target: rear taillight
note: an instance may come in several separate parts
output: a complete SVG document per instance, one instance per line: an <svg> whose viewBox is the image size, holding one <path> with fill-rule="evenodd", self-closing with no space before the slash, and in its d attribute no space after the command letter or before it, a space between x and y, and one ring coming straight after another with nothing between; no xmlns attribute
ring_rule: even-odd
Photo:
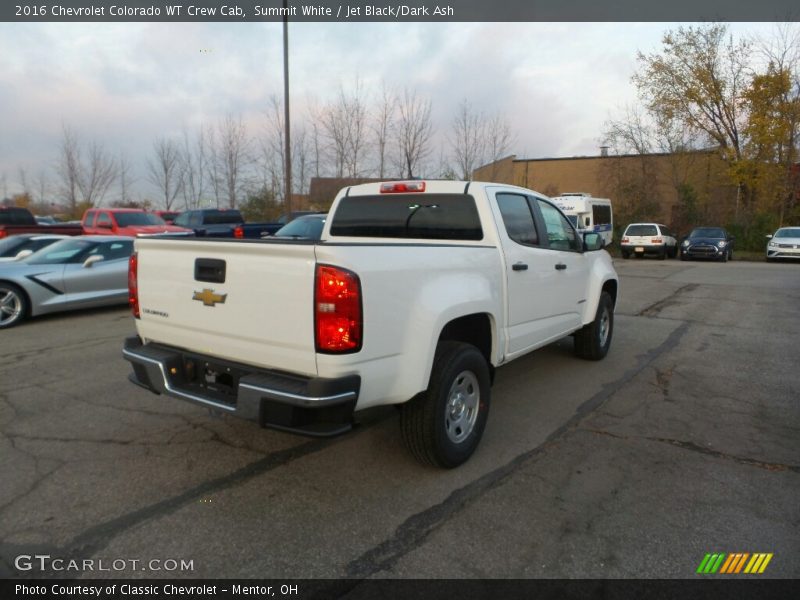
<svg viewBox="0 0 800 600"><path fill-rule="evenodd" d="M361 349L363 324L360 280L356 274L347 270L327 265L317 265L315 275L315 295L314 302L316 351L322 353L345 353L356 352Z"/></svg>
<svg viewBox="0 0 800 600"><path fill-rule="evenodd" d="M8 234L7 233L5 230L0 230L0 239L7 237Z"/></svg>
<svg viewBox="0 0 800 600"><path fill-rule="evenodd" d="M623 244L629 243L629 238L627 237L623 237L621 241Z"/></svg>
<svg viewBox="0 0 800 600"><path fill-rule="evenodd" d="M138 293L138 264L137 253L134 252L129 259L128 281L129 297L129 303L132 313L135 318L140 318L140 311Z"/></svg>
<svg viewBox="0 0 800 600"><path fill-rule="evenodd" d="M234 228L234 237L237 239L243 239L244 237L244 232L243 227L239 226L238 226Z"/></svg>
<svg viewBox="0 0 800 600"><path fill-rule="evenodd" d="M662 244L663 242L664 241L660 238L653 238L651 241L652 244Z"/></svg>

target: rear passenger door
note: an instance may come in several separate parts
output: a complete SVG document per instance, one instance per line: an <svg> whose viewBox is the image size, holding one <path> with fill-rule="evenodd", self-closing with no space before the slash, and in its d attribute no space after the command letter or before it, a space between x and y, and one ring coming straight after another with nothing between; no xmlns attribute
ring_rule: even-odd
<svg viewBox="0 0 800 600"><path fill-rule="evenodd" d="M562 250L552 249L546 222L542 217L537 198L518 192L497 191L495 197L498 214L498 228L506 261L507 296L506 301L506 324L507 336L506 355L508 359L548 343L572 331L579 318L575 313L572 295L577 294L575 290L569 292L570 298L565 297L566 290L574 287L581 270L572 260L577 253L568 249L566 258L562 257ZM563 270L556 265L567 263L567 269Z"/></svg>

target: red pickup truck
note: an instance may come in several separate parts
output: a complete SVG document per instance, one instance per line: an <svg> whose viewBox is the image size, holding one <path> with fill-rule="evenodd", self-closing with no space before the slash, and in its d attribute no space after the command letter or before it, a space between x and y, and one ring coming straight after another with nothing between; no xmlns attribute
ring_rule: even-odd
<svg viewBox="0 0 800 600"><path fill-rule="evenodd" d="M116 208L110 209L94 208L86 211L82 221L83 231L87 234L110 234L128 236L135 236L145 234L192 232L192 230L168 224L157 214L140 209L128 209Z"/></svg>
<svg viewBox="0 0 800 600"><path fill-rule="evenodd" d="M0 206L0 238L5 238L14 235L25 233L56 234L69 235L81 235L83 231L80 225L59 224L57 225L39 225L34 216L28 209L19 207L12 207Z"/></svg>

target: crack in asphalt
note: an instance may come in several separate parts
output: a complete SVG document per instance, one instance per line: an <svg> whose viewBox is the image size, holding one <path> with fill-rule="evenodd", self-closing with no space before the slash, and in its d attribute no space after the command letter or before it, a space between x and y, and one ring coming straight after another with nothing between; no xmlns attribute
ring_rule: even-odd
<svg viewBox="0 0 800 600"><path fill-rule="evenodd" d="M620 434L616 434L605 430L585 429L582 430L595 434L628 441L649 441L668 444L683 449L726 460L732 461L743 465L755 467L774 472L783 472L787 471L800 473L800 465L790 465L781 463L767 462L746 457L742 457L724 452L711 449L700 445L694 442L669 438L645 436L628 436Z"/></svg>
<svg viewBox="0 0 800 600"><path fill-rule="evenodd" d="M423 543L434 532L445 524L462 510L491 490L499 486L510 476L557 444L565 433L573 429L590 414L599 408L664 353L676 346L689 328L689 324L683 324L675 329L660 345L637 357L637 364L626 372L616 381L603 385L603 389L581 404L571 418L547 437L541 444L516 457L504 465L454 491L441 502L411 516L396 528L394 535L368 550L348 564L344 575L352 580L348 589L354 589L361 581L381 572L390 570L400 559Z"/></svg>
<svg viewBox="0 0 800 600"><path fill-rule="evenodd" d="M697 284L687 284L674 291L671 296L662 299L641 310L636 316L655 317L664 309L679 303L679 297L681 294L693 291L700 286Z"/></svg>

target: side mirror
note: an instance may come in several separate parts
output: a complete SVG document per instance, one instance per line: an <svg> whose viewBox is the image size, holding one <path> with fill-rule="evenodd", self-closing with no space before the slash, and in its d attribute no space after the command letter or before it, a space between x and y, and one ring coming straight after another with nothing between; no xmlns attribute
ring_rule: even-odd
<svg viewBox="0 0 800 600"><path fill-rule="evenodd" d="M14 260L20 260L25 258L33 254L33 250L29 249L24 249L19 252L14 258Z"/></svg>
<svg viewBox="0 0 800 600"><path fill-rule="evenodd" d="M584 251L592 251L601 250L604 246L604 241L600 234L591 232L587 232L583 234L583 243Z"/></svg>
<svg viewBox="0 0 800 600"><path fill-rule="evenodd" d="M86 268L90 268L95 264L99 262L103 261L103 256L99 255L91 255L84 260L83 267Z"/></svg>

